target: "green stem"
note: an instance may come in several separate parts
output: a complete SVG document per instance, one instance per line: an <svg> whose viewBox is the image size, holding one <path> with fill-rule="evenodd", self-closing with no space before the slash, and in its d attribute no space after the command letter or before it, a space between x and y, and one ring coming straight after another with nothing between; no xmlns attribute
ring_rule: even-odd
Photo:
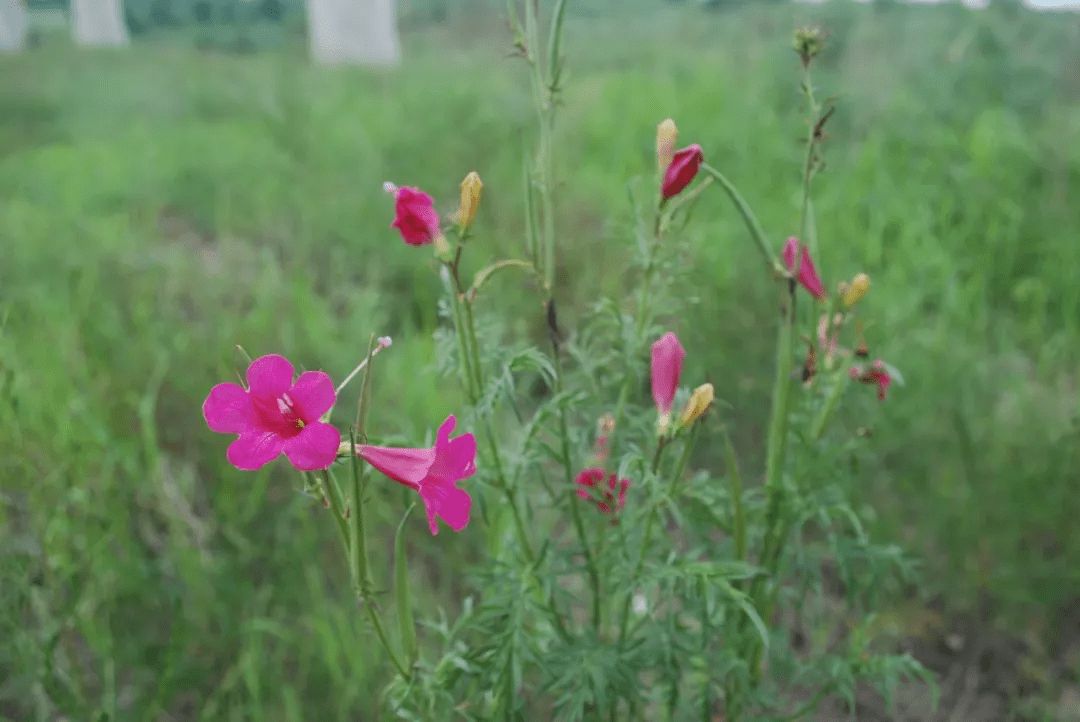
<svg viewBox="0 0 1080 722"><path fill-rule="evenodd" d="M410 680L410 675L394 649L391 645L387 636L380 617L373 603L367 600L363 596L359 596L358 600L366 609L376 634L394 666L403 679ZM327 469L323 473L323 478L325 485L330 491L329 498L332 512L341 521L342 539L346 554L352 561L353 555L349 529L344 518L344 512L343 501L335 480ZM350 571L355 575L355 567L350 564ZM354 588L357 580L354 575Z"/></svg>
<svg viewBox="0 0 1080 722"><path fill-rule="evenodd" d="M472 365L478 400L483 393L483 378L476 336L474 319L472 307L472 303L467 299L463 303L465 311L466 323L467 341L471 347Z"/></svg>
<svg viewBox="0 0 1080 722"><path fill-rule="evenodd" d="M378 638L390 657L394 666L403 679L407 681L411 681L411 676L393 648L390 643L380 616L374 604L369 601L364 601L363 604L366 608L370 620Z"/></svg>
<svg viewBox="0 0 1080 722"><path fill-rule="evenodd" d="M540 47L537 19L539 13L538 0L527 0L525 26L528 58L531 66L534 101L538 116L540 135L538 153L539 178L542 224L543 286L549 297L553 289L555 257L554 238L553 177L552 137L554 121L553 89L550 82L552 78L546 78L539 53ZM548 42L557 48L558 32L561 28L560 21L557 26L553 25L553 36Z"/></svg>
<svg viewBox="0 0 1080 722"><path fill-rule="evenodd" d="M767 450L766 487L769 498L765 527L765 535L759 565L768 571L768 577L775 580L779 561L782 557L788 523L782 517L784 497L783 472L786 460L788 425L789 420L795 335L793 329L796 317L795 306L797 284L793 277L787 282L786 301L782 301L782 315L778 333L778 353L777 372ZM805 71L803 86L810 106L811 116L803 173L802 202L800 222L800 239L804 239L810 222L810 188L813 172L818 107L814 98L808 67ZM773 602L760 599L765 585L765 578L759 578L751 587L751 601L757 609L767 608L766 615L772 614ZM756 685L760 677L762 646L754 640L751 671L752 684ZM801 249L796 251L793 269L799 269ZM763 620L768 623L768 615Z"/></svg>
<svg viewBox="0 0 1080 722"><path fill-rule="evenodd" d="M660 230L662 210L658 204L653 230L653 237L647 256L641 287L641 296L635 319L635 332L631 354L636 353L638 345L642 340L647 314L649 291L654 273L656 257L660 244ZM613 424L608 443L609 453L615 455L616 442L621 429L622 418L634 378L633 374L626 372L613 416Z"/></svg>
<svg viewBox="0 0 1080 722"><path fill-rule="evenodd" d="M684 474L693 450L696 445L701 425L700 420L693 423L689 436L686 440L682 454L677 464L676 470L669 482L669 497L674 498L675 494Z"/></svg>
<svg viewBox="0 0 1080 722"><path fill-rule="evenodd" d="M331 506L331 513L335 518L347 555L349 552L350 539L348 525L344 515L344 502L340 489L332 480L327 469L323 471L320 482L324 496L328 499Z"/></svg>
<svg viewBox="0 0 1080 722"><path fill-rule="evenodd" d="M747 557L746 522L743 507L743 494L741 478L733 445L729 434L725 431L725 442L732 503L732 522L736 559L740 561L746 561Z"/></svg>
<svg viewBox="0 0 1080 722"><path fill-rule="evenodd" d="M462 302L462 289L456 267L449 270L452 281L452 294L456 317L459 323L458 333L459 353L465 363L470 399L474 406L479 402L483 389L483 380L476 341L475 324L471 306L467 301ZM526 561L532 566L535 557L518 505L515 490L506 477L498 447L489 418L484 414L483 425L485 434L497 478L511 509L515 530L526 557ZM465 310L463 315L461 308L463 305Z"/></svg>
<svg viewBox="0 0 1080 722"><path fill-rule="evenodd" d="M707 164L703 163L700 169L719 183L737 208L745 224L763 257L770 269L783 269L773 251L757 219L752 210L733 185L722 173Z"/></svg>
<svg viewBox="0 0 1080 722"><path fill-rule="evenodd" d="M704 578L698 578L698 592L701 599L701 609L700 622L702 630L702 642L701 649L702 657L707 660L711 630L706 582ZM712 722L712 714L710 692L710 684L711 676L707 671L701 695L701 704L702 722Z"/></svg>
<svg viewBox="0 0 1080 722"><path fill-rule="evenodd" d="M631 580L635 581L641 575L651 540L658 509L654 500L647 517L646 523L638 558ZM619 641L620 646L627 636L630 608L633 596L633 589L628 593L622 608ZM666 443L666 437L659 437L656 451L653 457L651 469L655 478ZM675 470L674 478L680 478L684 472L690 454L685 449ZM686 444L688 449L697 435L692 435ZM674 482L669 480L669 488Z"/></svg>
<svg viewBox="0 0 1080 722"><path fill-rule="evenodd" d="M810 438L815 441L821 440L825 427L835 410L846 386L846 380L842 372L836 373L825 399L811 426Z"/></svg>
<svg viewBox="0 0 1080 722"><path fill-rule="evenodd" d="M595 556L580 513L580 505L575 497L575 488L567 420L564 406L559 408L559 427L561 451L566 482L566 492L570 501L571 514L575 529L582 546L592 593L592 621L595 628L599 629L601 613L601 602L600 577ZM561 355L556 345L553 350L555 365L555 394L561 393L563 373Z"/></svg>
<svg viewBox="0 0 1080 722"><path fill-rule="evenodd" d="M365 596L370 587L370 581L367 561L366 530L363 519L363 477L355 447L355 435L351 434L352 453L351 462L353 481L351 488L350 504L351 510L350 541L350 557L355 586L358 593L361 597ZM329 473L333 479L333 472Z"/></svg>
<svg viewBox="0 0 1080 722"><path fill-rule="evenodd" d="M811 180L813 176L814 153L816 144L816 136L819 108L814 97L810 71L808 66L804 72L803 88L808 101L810 112L810 120L807 139L804 166L803 192L800 219L800 240L806 241L809 220L810 190ZM812 254L816 254L817 248L812 246L810 250Z"/></svg>
<svg viewBox="0 0 1080 722"><path fill-rule="evenodd" d="M465 324L461 307L462 303L460 297L460 284L455 270L448 268L452 281L452 286L450 291L459 350L459 359L463 376L463 380L470 402L475 406L479 399L479 392L476 388L476 377L471 368L472 362L472 356L466 336Z"/></svg>

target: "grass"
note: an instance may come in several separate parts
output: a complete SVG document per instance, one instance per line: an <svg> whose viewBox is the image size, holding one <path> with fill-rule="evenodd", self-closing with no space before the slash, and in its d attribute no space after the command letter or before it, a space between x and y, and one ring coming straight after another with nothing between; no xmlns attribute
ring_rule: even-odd
<svg viewBox="0 0 1080 722"><path fill-rule="evenodd" d="M370 719L375 705L376 646L326 567L339 563L332 532L283 467L240 474L225 463L226 438L208 432L198 410L209 387L233 375L235 343L253 354L276 352L340 378L358 362L371 332L395 337L376 379L372 422L387 435L417 440L456 407L460 396L431 371L437 283L425 253L405 247L388 227L392 209L382 181L422 186L448 211L464 173L476 169L486 182L477 240L502 257L517 252L521 225L520 160L533 119L522 65L508 59L497 19L457 15L448 27L411 30L405 37L408 63L391 74L313 69L296 46L238 57L151 38L123 52L79 51L53 35L24 56L0 58L0 513L4 530L0 572L0 714L9 719L86 718L97 709L116 719ZM787 49L794 20L820 20L834 36L816 80L825 94L842 94L826 148L830 169L818 186L819 269L834 282L865 270L874 281L866 302L879 321L866 331L873 351L901 369L906 382L880 407L870 393L848 424L874 427L874 455L862 458L864 499L878 534L925 555L923 594L961 610L985 596L1006 625L1043 617L1074 600L1080 573L1078 470L1080 466L1080 284L1078 20L1000 7L974 14L957 6L835 5L747 8L709 15L687 8L569 19L566 44L572 75L559 128L561 322L571 329L590 304L633 283L616 272L631 242L626 181L651 169L654 126L668 115L737 184L777 243L796 227L800 124L794 55ZM739 219L719 195L698 211L687 313L676 323L688 349L688 379L708 374L733 411L743 454L759 442L770 383L770 297ZM432 565L415 571L434 599L455 600L469 532L431 542L413 519ZM491 282L491 298L516 318L515 333L541 333L541 317L510 273ZM346 419L355 407L356 388L338 406ZM397 490L389 490L386 521L398 512Z"/></svg>

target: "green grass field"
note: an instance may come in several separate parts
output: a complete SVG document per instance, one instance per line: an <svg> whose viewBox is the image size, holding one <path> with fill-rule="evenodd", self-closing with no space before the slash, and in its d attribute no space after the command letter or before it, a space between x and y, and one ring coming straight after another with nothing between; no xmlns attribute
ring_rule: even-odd
<svg viewBox="0 0 1080 722"><path fill-rule="evenodd" d="M390 73L313 69L298 44L244 56L198 51L173 39L141 42L122 52L80 51L52 34L28 54L0 59L0 558L0 718L86 720L97 709L116 719L374 720L377 652L345 589L331 585L326 567L340 563L329 532L282 464L260 473L239 473L225 462L227 439L208 431L199 408L210 386L232 376L235 343L256 354L279 352L340 379L362 358L371 332L395 338L377 377L373 415L388 432L419 439L460 400L431 369L438 283L428 264L389 228L393 208L382 182L422 186L450 211L464 173L477 169L485 183L478 242L505 257L520 248L522 160L534 119L523 65L513 59L499 18L466 15L444 27L408 31L405 67ZM1006 5L976 14L957 6L831 5L747 7L712 15L692 9L569 18L566 45L571 75L558 131L560 299L568 328L592 304L633 284L616 272L632 243L627 180L652 170L655 126L667 116L738 186L777 241L797 227L801 121L791 30L795 22L820 21L833 36L816 78L823 94L842 96L825 149L830 167L817 186L818 266L831 279L870 273L871 345L903 372L905 383L881 406L870 393L845 422L873 428L872 456L862 457L862 498L878 535L920 554L926 573L917 595L1015 632L1052 628L1059 612L1080 594L1080 190L1080 16L1034 14ZM685 314L676 323L689 353L688 377L708 375L733 411L746 459L759 442L771 383L772 302L741 221L719 197L698 210L691 237L695 255ZM460 596L450 570L468 557L468 532L416 543L450 561L418 572L431 606ZM520 320L515 333L538 333L542 316L508 275L492 297Z"/></svg>

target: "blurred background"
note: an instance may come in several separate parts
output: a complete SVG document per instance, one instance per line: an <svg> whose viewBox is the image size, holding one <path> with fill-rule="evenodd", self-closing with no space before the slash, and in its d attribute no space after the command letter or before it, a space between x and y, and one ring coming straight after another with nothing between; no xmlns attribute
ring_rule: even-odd
<svg viewBox="0 0 1080 722"><path fill-rule="evenodd" d="M534 119L525 65L512 57L504 5L476 0L401 0L396 7L403 62L393 69L326 68L308 59L305 7L296 0L125 0L124 18L131 43L119 48L82 48L71 39L65 3L30 0L26 48L0 59L0 718L7 720L375 720L383 668L341 576L334 532L282 462L257 473L239 473L224 460L228 438L208 431L199 408L212 384L233 378L240 344L253 356L276 352L340 379L363 357L370 333L394 337L378 366L372 424L415 444L462 401L455 384L432 370L439 284L427 254L405 246L394 231L385 181L423 187L444 213L456 207L458 183L472 169L485 180L473 270L490 258L521 253L521 160L531 146ZM830 285L864 270L874 281L864 309L870 347L904 374L885 404L859 393L842 423L873 430L858 500L871 531L921 559L921 583L886 600L889 623L939 676L947 705L936 719L1078 720L1080 710L1080 15L994 0L985 9L892 2L797 4L750 0L569 0L565 47L570 74L557 132L560 314L571 329L594 302L632 287L621 271L634 246L627 181L654 170L654 128L667 116L738 186L777 242L796 228L803 125L792 31L797 24L820 24L831 36L815 77L821 96L840 96L825 148L828 169L815 186L820 269ZM687 232L694 254L684 316L673 321L689 352L684 384L709 376L726 403L745 465L755 465L771 388L773 294L735 211L720 196L700 205ZM417 596L429 611L462 603L461 569L483 536L479 527L432 541L417 521ZM543 332L533 293L510 277L496 280L485 302L510 314L513 334ZM971 686L970 669L991 713L956 703ZM389 490L385 521L400 513L398 490ZM698 463L717 466L718 453L704 448Z"/></svg>

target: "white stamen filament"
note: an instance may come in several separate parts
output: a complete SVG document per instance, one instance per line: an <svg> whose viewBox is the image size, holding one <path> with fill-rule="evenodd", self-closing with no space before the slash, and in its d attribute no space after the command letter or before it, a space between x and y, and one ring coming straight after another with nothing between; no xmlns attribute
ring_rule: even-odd
<svg viewBox="0 0 1080 722"><path fill-rule="evenodd" d="M338 395L346 385L366 366L368 360L366 357L345 379L335 390ZM387 336L377 338L377 345L372 351L372 357L382 349L392 344L392 339Z"/></svg>

